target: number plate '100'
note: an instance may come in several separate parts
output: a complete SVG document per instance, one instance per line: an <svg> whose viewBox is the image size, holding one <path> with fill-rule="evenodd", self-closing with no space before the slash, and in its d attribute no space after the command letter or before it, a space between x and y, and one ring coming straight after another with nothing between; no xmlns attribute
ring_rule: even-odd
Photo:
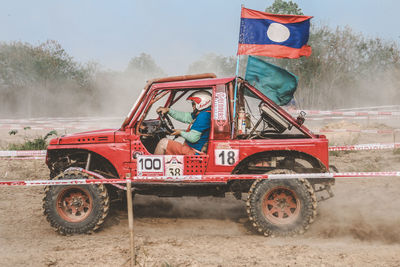
<svg viewBox="0 0 400 267"><path fill-rule="evenodd" d="M164 175L164 157L162 156L138 156L137 159L137 171L138 175Z"/></svg>

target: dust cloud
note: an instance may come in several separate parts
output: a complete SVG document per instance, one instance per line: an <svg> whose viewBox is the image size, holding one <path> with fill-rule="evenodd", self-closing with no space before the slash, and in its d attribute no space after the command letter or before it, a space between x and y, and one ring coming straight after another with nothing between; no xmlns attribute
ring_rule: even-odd
<svg viewBox="0 0 400 267"><path fill-rule="evenodd" d="M361 181L338 181L334 188L335 197L319 204L319 214L314 224L310 227L309 232L305 235L320 237L329 239L345 237L367 242L371 242L376 241L389 244L395 243L400 244L400 211L398 208L398 201L394 200L398 198L398 190L391 189L392 186L396 187L400 186L399 182L394 180L388 181L379 181L375 180Z"/></svg>
<svg viewBox="0 0 400 267"><path fill-rule="evenodd" d="M398 105L400 100L400 71L395 69L390 69L385 71L377 71L373 73L365 80L358 80L355 86L351 88L347 88L347 94L340 96L343 101L342 107L350 108L359 107L382 106L387 105Z"/></svg>
<svg viewBox="0 0 400 267"><path fill-rule="evenodd" d="M0 117L5 118L22 118L45 117L73 117L96 116L121 116L122 119L128 112L143 88L146 81L144 78L133 77L126 73L99 72L93 81L90 90L84 92L72 81L59 81L47 82L46 86L42 86L35 84L21 88L13 89L11 93L3 92L3 96L0 101Z"/></svg>
<svg viewBox="0 0 400 267"><path fill-rule="evenodd" d="M150 79L140 75L126 72L101 72L96 76L95 85L97 93L99 107L96 110L96 114L90 114L97 116L119 116L122 118L127 115L146 83L146 80Z"/></svg>
<svg viewBox="0 0 400 267"><path fill-rule="evenodd" d="M388 244L400 244L400 219L399 196L400 180L396 177L377 177L373 178L351 178L337 179L333 189L335 197L319 203L318 208L318 215L315 221L311 226L306 235L328 239L342 238L353 239L365 242L378 242ZM336 166L340 172L362 172L391 171L400 169L400 155L389 150L382 150L380 151L362 151L351 153L343 153L330 156L330 163ZM387 142L391 139L390 135L381 135L374 138L374 142ZM360 142L362 143L373 137L369 136L360 136Z"/></svg>
<svg viewBox="0 0 400 267"><path fill-rule="evenodd" d="M84 81L79 80L53 77L40 80L31 78L36 75L28 68L16 73L11 86L1 82L6 78L0 76L0 117L5 118L59 117L96 116L102 116L109 117L118 116L122 119L128 112L149 79L168 76L164 74L140 71L140 69L120 71L94 69ZM325 81L319 79L318 75L314 77L316 85L309 87L302 85L301 81L295 96L299 109L321 109L321 110L398 104L400 97L400 89L399 70L391 69L376 71L371 70L365 71L372 73L365 79L356 76L349 84L342 80L339 84L336 79L324 77ZM219 77L233 76L235 64L233 57L225 57L207 53L203 58L189 65L187 73L192 74L196 73L213 72ZM244 58L241 65L241 72L243 76L246 59Z"/></svg>

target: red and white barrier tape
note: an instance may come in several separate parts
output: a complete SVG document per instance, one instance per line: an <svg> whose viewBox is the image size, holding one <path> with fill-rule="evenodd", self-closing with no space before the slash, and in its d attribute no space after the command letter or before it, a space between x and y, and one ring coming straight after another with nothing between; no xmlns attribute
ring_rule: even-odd
<svg viewBox="0 0 400 267"><path fill-rule="evenodd" d="M382 144L376 143L378 144L361 144L355 145L335 146L329 146L328 149L330 151L350 151L369 150L378 150L391 149L395 149L400 148L400 143L396 143Z"/></svg>
<svg viewBox="0 0 400 267"><path fill-rule="evenodd" d="M32 130L53 130L78 129L83 130L88 129L111 128L118 128L123 120L119 117L86 117L64 118L46 118L42 118L22 119L0 119L0 129L11 129L20 130L24 129L28 126Z"/></svg>
<svg viewBox="0 0 400 267"><path fill-rule="evenodd" d="M45 156L47 151L45 150L3 150L5 151L0 151L0 157L17 157L34 156Z"/></svg>
<svg viewBox="0 0 400 267"><path fill-rule="evenodd" d="M57 185L66 185L87 184L106 184L125 183L128 181L124 179L76 179L74 180L43 180L21 181L0 181L0 187L3 186L36 186Z"/></svg>
<svg viewBox="0 0 400 267"><path fill-rule="evenodd" d="M363 116L359 117L354 117L336 116L325 116L323 117L306 117L306 121L316 121L335 120L384 120L393 119L392 117L388 116L375 116L367 117Z"/></svg>
<svg viewBox="0 0 400 267"><path fill-rule="evenodd" d="M43 122L51 122L55 121L62 122L87 122L108 121L121 121L123 117L36 117L38 118L22 119L0 119L0 123L16 123Z"/></svg>
<svg viewBox="0 0 400 267"><path fill-rule="evenodd" d="M376 110L387 111L388 109L391 110L396 110L400 109L400 105L386 105L384 106L372 106L366 107L348 108L338 109L335 111L352 111L356 110L361 111L372 110Z"/></svg>
<svg viewBox="0 0 400 267"><path fill-rule="evenodd" d="M40 126L33 126L29 128L32 130L58 130L75 129L82 130L99 129L99 127L98 125L90 126L84 126L76 125L66 126L46 125L42 125ZM22 130L27 127L26 126L20 125L6 125L2 124L4 125L0 125L0 128L5 129Z"/></svg>
<svg viewBox="0 0 400 267"><path fill-rule="evenodd" d="M47 118L23 119L0 119L0 129L7 129L22 130L28 125L31 130L88 130L92 130L102 128L114 128L119 126L119 118L110 118L89 117L85 118ZM400 111L332 111L310 110L304 110L308 115L307 120L313 121L336 120L344 120L348 119L357 120L366 120L364 119L376 120L389 119L394 116L400 116ZM289 113L296 117L301 111L300 110L289 110ZM102 126L100 126L98 122L100 122Z"/></svg>
<svg viewBox="0 0 400 267"><path fill-rule="evenodd" d="M366 129L362 130L352 129L321 129L315 132L324 133L364 133L383 134L391 134L395 132L395 131L399 131L399 129L388 130L384 130Z"/></svg>
<svg viewBox="0 0 400 267"><path fill-rule="evenodd" d="M103 125L101 126L97 124L95 125L79 125L73 124L74 125L59 124L61 125L55 124L44 124L40 125L30 126L29 130L38 130L36 131L44 130L48 130L46 131L53 130L61 131L72 130L96 130L100 128L119 128L115 125ZM306 121L315 121L338 120L350 120L348 119L355 120L385 120L392 118L388 116L384 117L380 116L368 117L363 116L357 117L332 116L316 117L310 117L306 117ZM24 130L26 127L26 125L4 124L0 124L0 129L15 130ZM295 117L297 114L291 114Z"/></svg>
<svg viewBox="0 0 400 267"><path fill-rule="evenodd" d="M400 143L384 143L382 144L378 143L373 144L359 144L355 145L333 146L329 146L328 151L345 151L372 150L376 150L395 149L400 148ZM46 154L46 150L32 150L30 151L0 151L0 158L4 159L13 160L36 159L44 159Z"/></svg>
<svg viewBox="0 0 400 267"><path fill-rule="evenodd" d="M312 179L343 178L356 178L379 177L400 177L400 172L396 171L389 172L356 172L334 173L320 173L298 174L282 174L260 175L193 175L172 177L162 176L146 177L148 176L138 176L131 179L86 179L64 180L52 180L10 181L0 181L0 186L43 186L66 185L76 185L99 184L125 184L128 180L134 183L137 182L148 182L152 181L165 182L226 182L229 180L243 180L266 179L297 179L301 178Z"/></svg>
<svg viewBox="0 0 400 267"><path fill-rule="evenodd" d="M395 112L385 111L331 111L311 110L293 110L289 112L293 114L298 114L302 111L306 112L307 115L326 115L347 116L372 116L370 115L379 116L400 116L400 112L396 111Z"/></svg>
<svg viewBox="0 0 400 267"><path fill-rule="evenodd" d="M5 160L43 160L46 158L44 157L1 157L0 159Z"/></svg>

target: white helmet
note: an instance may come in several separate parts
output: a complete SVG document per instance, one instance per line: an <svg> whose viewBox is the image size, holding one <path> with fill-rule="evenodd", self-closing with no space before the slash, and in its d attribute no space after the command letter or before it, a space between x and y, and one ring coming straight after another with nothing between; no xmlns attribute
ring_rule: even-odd
<svg viewBox="0 0 400 267"><path fill-rule="evenodd" d="M187 97L187 100L190 100L194 102L197 110L203 110L211 106L212 96L208 91L196 91Z"/></svg>

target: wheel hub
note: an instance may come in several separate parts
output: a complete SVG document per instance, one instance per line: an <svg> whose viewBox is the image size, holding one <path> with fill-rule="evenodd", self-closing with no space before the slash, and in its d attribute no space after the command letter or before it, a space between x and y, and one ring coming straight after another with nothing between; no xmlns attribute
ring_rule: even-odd
<svg viewBox="0 0 400 267"><path fill-rule="evenodd" d="M67 208L71 210L71 213L76 215L77 212L82 212L84 209L89 207L88 199L86 195L84 195L80 192L78 193L72 193L71 192L70 197L66 197L64 201Z"/></svg>
<svg viewBox="0 0 400 267"><path fill-rule="evenodd" d="M297 197L293 191L287 188L280 187L272 190L266 194L262 205L264 214L268 220L272 221L271 222L279 225L292 223L298 216L300 208L300 203L297 199Z"/></svg>
<svg viewBox="0 0 400 267"><path fill-rule="evenodd" d="M279 198L281 199L277 199L276 202L276 206L279 208L283 211L288 207L289 207L289 205L286 199L284 198Z"/></svg>
<svg viewBox="0 0 400 267"><path fill-rule="evenodd" d="M70 187L63 190L59 195L57 199L57 211L60 216L64 219L70 222L79 222L84 220L90 213L92 209L92 200L89 193L85 189L78 187Z"/></svg>

